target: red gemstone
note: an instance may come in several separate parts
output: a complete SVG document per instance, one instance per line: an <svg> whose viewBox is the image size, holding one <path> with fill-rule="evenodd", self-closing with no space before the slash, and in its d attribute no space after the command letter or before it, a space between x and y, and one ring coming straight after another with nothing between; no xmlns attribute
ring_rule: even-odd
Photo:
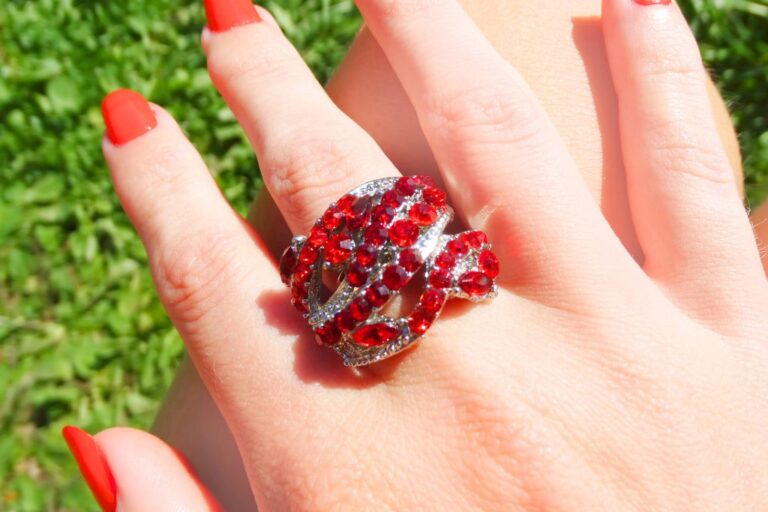
<svg viewBox="0 0 768 512"><path fill-rule="evenodd" d="M418 308L434 314L438 313L442 308L446 300L446 295L444 291L436 289L428 289L423 293L419 299Z"/></svg>
<svg viewBox="0 0 768 512"><path fill-rule="evenodd" d="M295 249L291 247L288 247L281 257L279 266L281 279L283 283L287 285L290 283L290 279L297 262L297 255Z"/></svg>
<svg viewBox="0 0 768 512"><path fill-rule="evenodd" d="M423 190L422 194L425 201L432 205L436 207L442 207L446 205L447 201L447 197L445 192L438 188L434 187L428 187Z"/></svg>
<svg viewBox="0 0 768 512"><path fill-rule="evenodd" d="M419 184L424 187L435 187L437 186L435 181L432 177L424 175L419 175L411 177Z"/></svg>
<svg viewBox="0 0 768 512"><path fill-rule="evenodd" d="M411 221L402 219L393 223L389 230L389 236L394 244L400 247L407 247L413 245L419 237L419 229L417 225Z"/></svg>
<svg viewBox="0 0 768 512"><path fill-rule="evenodd" d="M311 277L313 272L311 267L304 263L298 263L295 268L294 273L294 284L302 284L307 282Z"/></svg>
<svg viewBox="0 0 768 512"><path fill-rule="evenodd" d="M302 301L306 299L308 295L308 290L304 284L295 284L291 290L292 299L298 301Z"/></svg>
<svg viewBox="0 0 768 512"><path fill-rule="evenodd" d="M434 207L424 202L413 204L409 211L409 217L412 221L421 226L428 226L434 223L437 218L437 212Z"/></svg>
<svg viewBox="0 0 768 512"><path fill-rule="evenodd" d="M405 200L402 194L396 190L393 189L388 191L383 194L381 199L380 204L391 207L396 208L400 206L403 202Z"/></svg>
<svg viewBox="0 0 768 512"><path fill-rule="evenodd" d="M371 200L369 196L362 196L356 200L347 216L347 224L352 229L358 229L366 224L371 205Z"/></svg>
<svg viewBox="0 0 768 512"><path fill-rule="evenodd" d="M334 324L341 332L345 332L353 330L356 327L357 323L348 309L345 309L337 314L334 320Z"/></svg>
<svg viewBox="0 0 768 512"><path fill-rule="evenodd" d="M376 281L370 285L365 294L365 298L372 306L379 307L384 305L390 297L390 291L384 283L380 281Z"/></svg>
<svg viewBox="0 0 768 512"><path fill-rule="evenodd" d="M322 225L316 225L311 229L310 234L306 243L316 248L325 244L328 238L328 233Z"/></svg>
<svg viewBox="0 0 768 512"><path fill-rule="evenodd" d="M376 262L378 258L378 249L374 245L368 244L363 244L358 250L356 256L356 261L366 268L373 266Z"/></svg>
<svg viewBox="0 0 768 512"><path fill-rule="evenodd" d="M397 182L395 186L396 190L405 196L409 196L413 194L419 186L419 183L412 177L401 177Z"/></svg>
<svg viewBox="0 0 768 512"><path fill-rule="evenodd" d="M314 263L317 259L319 255L318 249L306 243L299 254L299 261L306 264L310 264Z"/></svg>
<svg viewBox="0 0 768 512"><path fill-rule="evenodd" d="M478 248L483 245L488 243L488 239L485 233L481 231L470 231L470 232L461 233L460 237L465 243L468 247L473 248Z"/></svg>
<svg viewBox="0 0 768 512"><path fill-rule="evenodd" d="M315 338L318 343L322 345L332 345L338 342L341 336L339 329L335 326L333 322L329 322L315 330Z"/></svg>
<svg viewBox="0 0 768 512"><path fill-rule="evenodd" d="M435 265L439 267L448 269L452 268L455 264L456 258L451 252L447 251L443 251L436 257L435 261Z"/></svg>
<svg viewBox="0 0 768 512"><path fill-rule="evenodd" d="M334 205L337 210L347 215L351 212L352 205L354 204L357 199L356 197L348 194L339 199Z"/></svg>
<svg viewBox="0 0 768 512"><path fill-rule="evenodd" d="M468 271L459 278L458 284L461 289L471 296L480 296L488 293L491 289L494 281L484 273L476 271Z"/></svg>
<svg viewBox="0 0 768 512"><path fill-rule="evenodd" d="M398 290L402 288L407 284L409 277L408 273L402 266L396 265L388 265L385 269L382 276L382 280L387 287L392 290Z"/></svg>
<svg viewBox="0 0 768 512"><path fill-rule="evenodd" d="M345 219L345 214L334 207L330 207L324 214L321 220L324 228L330 232L335 230L341 227Z"/></svg>
<svg viewBox="0 0 768 512"><path fill-rule="evenodd" d="M342 263L348 259L355 247L354 242L347 233L341 233L331 237L328 242L325 249L325 260L334 265Z"/></svg>
<svg viewBox="0 0 768 512"><path fill-rule="evenodd" d="M490 250L483 250L478 257L478 266L485 274L491 278L496 278L499 274L499 261L495 254Z"/></svg>
<svg viewBox="0 0 768 512"><path fill-rule="evenodd" d="M398 261L400 265L404 268L409 272L416 272L422 264L422 259L418 252L412 249L405 249L400 253Z"/></svg>
<svg viewBox="0 0 768 512"><path fill-rule="evenodd" d="M446 246L447 250L451 252L454 256L465 256L468 252L468 248L464 241L459 238L456 238L447 243Z"/></svg>
<svg viewBox="0 0 768 512"><path fill-rule="evenodd" d="M359 329L353 334L353 338L356 343L364 347L379 346L390 342L396 339L400 333L399 329L386 323L378 323L364 326Z"/></svg>
<svg viewBox="0 0 768 512"><path fill-rule="evenodd" d="M379 246L383 244L389 236L389 231L383 226L378 224L374 224L365 229L364 236L365 241L374 246Z"/></svg>
<svg viewBox="0 0 768 512"><path fill-rule="evenodd" d="M355 287L359 287L366 283L368 276L367 270L358 262L353 262L350 266L347 272L346 277L348 283Z"/></svg>
<svg viewBox="0 0 768 512"><path fill-rule="evenodd" d="M353 300L349 307L349 310L354 320L358 322L363 322L370 316L372 308L371 304L363 297L359 296Z"/></svg>
<svg viewBox="0 0 768 512"><path fill-rule="evenodd" d="M390 223L395 216L396 212L394 208L392 207L380 204L372 209L371 214L371 222L385 225Z"/></svg>
<svg viewBox="0 0 768 512"><path fill-rule="evenodd" d="M417 309L409 316L408 321L410 330L415 333L420 335L424 334L435 320L435 315L432 313L421 309Z"/></svg>
<svg viewBox="0 0 768 512"><path fill-rule="evenodd" d="M451 274L444 270L440 269L436 269L432 271L429 277L429 283L431 287L438 288L447 288L451 286Z"/></svg>

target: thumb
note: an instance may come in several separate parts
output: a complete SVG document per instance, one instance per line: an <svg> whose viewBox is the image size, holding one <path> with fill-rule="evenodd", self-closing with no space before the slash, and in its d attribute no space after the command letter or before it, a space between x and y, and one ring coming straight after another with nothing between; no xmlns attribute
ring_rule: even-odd
<svg viewBox="0 0 768 512"><path fill-rule="evenodd" d="M214 497L197 478L182 455L156 437L143 431L127 428L112 428L93 436L78 428L67 425L62 433L79 466L81 472L104 512L132 512L180 510L206 512L218 512L222 509Z"/></svg>

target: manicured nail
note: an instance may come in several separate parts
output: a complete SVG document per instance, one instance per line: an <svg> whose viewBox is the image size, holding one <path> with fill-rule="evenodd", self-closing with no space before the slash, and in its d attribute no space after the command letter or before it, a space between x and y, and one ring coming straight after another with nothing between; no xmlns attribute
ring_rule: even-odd
<svg viewBox="0 0 768 512"><path fill-rule="evenodd" d="M67 426L62 429L62 434L78 465L81 473L104 512L114 512L116 508L116 485L112 474L102 452L92 437L87 432L72 426Z"/></svg>
<svg viewBox="0 0 768 512"><path fill-rule="evenodd" d="M213 32L222 32L237 26L253 23L261 20L261 19L250 0L205 0L204 3L208 26Z"/></svg>
<svg viewBox="0 0 768 512"><path fill-rule="evenodd" d="M157 121L146 99L137 92L126 89L119 89L106 96L102 104L102 114L106 125L108 138L113 144L118 145L124 144L150 131L157 125Z"/></svg>
<svg viewBox="0 0 768 512"><path fill-rule="evenodd" d="M667 5L671 3L671 0L633 0L638 4L643 6L654 5Z"/></svg>

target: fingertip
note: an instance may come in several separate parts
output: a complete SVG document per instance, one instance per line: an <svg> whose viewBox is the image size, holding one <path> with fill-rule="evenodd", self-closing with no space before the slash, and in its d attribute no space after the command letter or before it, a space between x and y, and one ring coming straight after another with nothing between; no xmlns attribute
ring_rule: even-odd
<svg viewBox="0 0 768 512"><path fill-rule="evenodd" d="M91 490L96 500L104 511L116 511L117 491L115 480L107 460L100 446L96 443L95 438L82 429L69 425L62 428L62 434L71 452L77 463L82 476Z"/></svg>
<svg viewBox="0 0 768 512"><path fill-rule="evenodd" d="M157 120L147 100L139 93L130 89L118 89L108 94L104 99L101 106L102 114L106 127L106 134L111 143L115 145L123 145L149 132L157 126Z"/></svg>

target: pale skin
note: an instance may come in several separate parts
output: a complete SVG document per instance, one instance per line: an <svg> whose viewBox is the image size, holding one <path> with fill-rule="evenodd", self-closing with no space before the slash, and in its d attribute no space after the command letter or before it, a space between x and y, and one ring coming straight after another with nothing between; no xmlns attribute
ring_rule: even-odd
<svg viewBox="0 0 768 512"><path fill-rule="evenodd" d="M196 480L159 438L121 428L97 435L118 483L121 510L161 509L167 503L204 511L215 507L202 490L207 484L227 507L235 509L252 495L262 509L763 510L768 500L766 421L768 417L765 332L768 289L755 242L733 178L736 160L717 116L693 39L675 6L640 6L627 0L604 1L603 30L618 103L618 124L603 133L585 72L562 75L547 94L545 65L525 74L540 103L517 73L525 50L515 58L513 46L499 48L514 67L501 59L460 9L450 2L364 0L359 6L416 110L425 137L421 146L384 128L373 134L385 151L331 105L270 20L203 37L212 77L252 140L269 188L291 231L304 232L328 203L364 180L437 167L465 223L488 232L504 264L501 295L490 305L449 310L415 351L355 376L343 370L332 354L312 345L305 325L289 307L269 254L271 240L286 235L249 231L225 203L196 153L167 114L158 107L158 128L123 147L104 145L119 196L146 244L160 294L189 349L192 359L234 434L248 479L237 487L237 455L220 456L228 448L209 406L194 411L205 388L190 375L171 392L178 409L162 417L158 430L191 457L201 480ZM378 105L368 109L348 89L371 74L354 75L357 67L346 66L329 89L338 103L364 128L376 132ZM602 184L617 167L627 173L623 207L607 208ZM396 88L389 88L402 130L418 133ZM557 94L578 96L589 108L558 109ZM583 2L586 15L595 14L593 2ZM312 159L295 149L310 144ZM573 40L562 52L572 61Z"/></svg>

